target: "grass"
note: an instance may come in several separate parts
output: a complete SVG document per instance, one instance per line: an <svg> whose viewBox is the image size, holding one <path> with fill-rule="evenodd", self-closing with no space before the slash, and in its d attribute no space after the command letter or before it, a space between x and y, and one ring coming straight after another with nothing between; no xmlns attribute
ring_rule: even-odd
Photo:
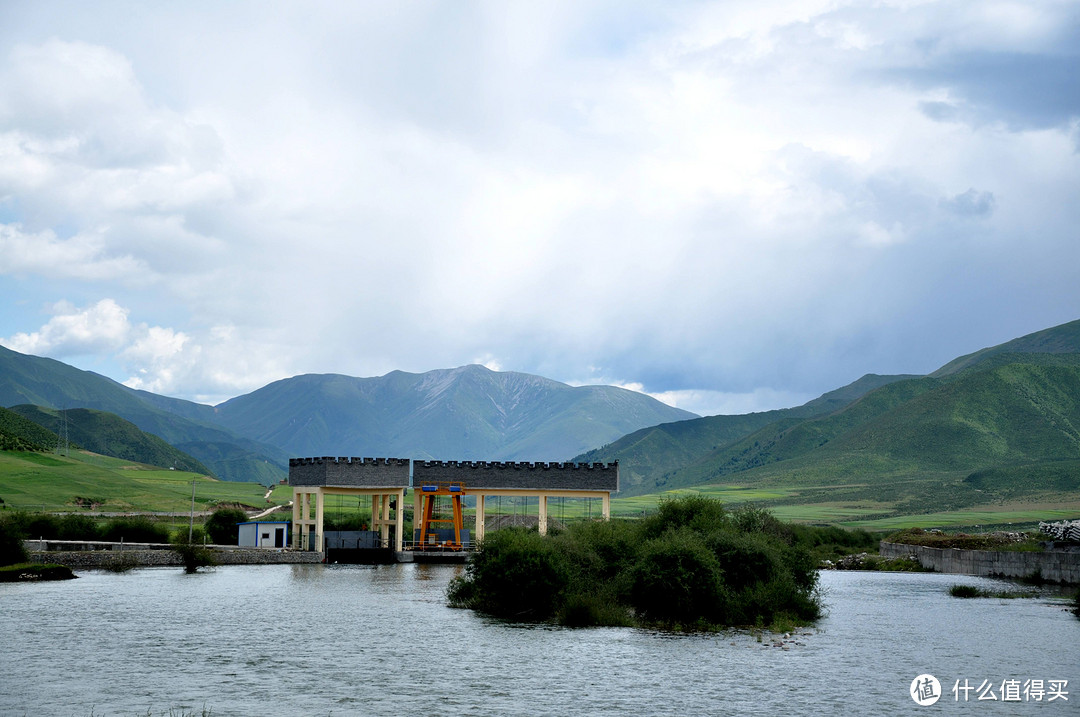
<svg viewBox="0 0 1080 717"><path fill-rule="evenodd" d="M1029 501L1014 501L987 505L971 504L971 500L987 500L961 487L954 501L965 505L948 510L926 510L929 506L917 494L940 485L939 481L956 481L954 476L941 475L930 481L916 482L901 480L873 485L858 483L810 486L806 485L744 486L726 484L708 485L653 494L612 499L612 516L631 517L652 513L661 500L695 493L718 499L732 506L749 502L766 507L779 519L789 522L837 525L850 528L863 528L877 532L889 532L905 528L981 528L1012 529L1019 525L1033 526L1039 522L1080 518L1080 496L1073 494L1050 494L1034 497Z"/></svg>
<svg viewBox="0 0 1080 717"><path fill-rule="evenodd" d="M263 498L266 488L258 484L220 481L188 472L165 470L109 457L72 451L70 456L0 451L0 495L8 508L35 510L69 511L78 509L77 499L89 496L102 503L94 508L101 511L187 512L191 505L192 479L195 483L196 510L208 510L220 503L240 503L253 506L269 506ZM291 488L276 485L270 501L285 502L291 499Z"/></svg>
<svg viewBox="0 0 1080 717"><path fill-rule="evenodd" d="M850 527L859 527L875 531L898 530L905 528L949 528L972 527L981 528L1010 526L1016 524L1029 524L1044 521L1070 520L1080 518L1080 509L996 510L991 509L952 511L912 515L898 515L885 518L844 521L840 524Z"/></svg>
<svg viewBox="0 0 1080 717"><path fill-rule="evenodd" d="M1038 596L1038 591L1002 590L988 590L971 585L955 584L950 587L949 594L954 597L963 598L988 598L1009 599L1034 598Z"/></svg>
<svg viewBox="0 0 1080 717"><path fill-rule="evenodd" d="M1046 537L1037 533L1003 532L971 534L961 533L927 532L920 528L908 528L889 535L885 540L892 543L940 548L961 549L965 550L1028 551L1034 552L1043 550L1041 540Z"/></svg>

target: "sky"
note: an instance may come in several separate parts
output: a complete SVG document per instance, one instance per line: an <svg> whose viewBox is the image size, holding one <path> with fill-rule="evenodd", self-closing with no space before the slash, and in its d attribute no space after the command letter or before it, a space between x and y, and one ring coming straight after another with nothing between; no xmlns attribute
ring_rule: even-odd
<svg viewBox="0 0 1080 717"><path fill-rule="evenodd" d="M1080 2L925 1L521 2L6 2L0 3L0 345L101 373L135 388L213 404L295 374L418 372L477 363L571 383L624 385L704 416L794 406L867 374L928 373L957 356L1080 317Z"/></svg>

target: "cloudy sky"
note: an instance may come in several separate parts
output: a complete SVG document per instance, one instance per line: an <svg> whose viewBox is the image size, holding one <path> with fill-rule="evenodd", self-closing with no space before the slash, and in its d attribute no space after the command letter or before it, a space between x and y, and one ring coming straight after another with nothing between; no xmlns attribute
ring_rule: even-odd
<svg viewBox="0 0 1080 717"><path fill-rule="evenodd" d="M797 404L867 373L925 373L961 354L1080 317L1080 2L977 1L517 2L7 2L0 3L0 345L54 358L154 392L213 403L300 372L371 376L479 363L575 383L609 383L637 388L698 413L732 413Z"/></svg>

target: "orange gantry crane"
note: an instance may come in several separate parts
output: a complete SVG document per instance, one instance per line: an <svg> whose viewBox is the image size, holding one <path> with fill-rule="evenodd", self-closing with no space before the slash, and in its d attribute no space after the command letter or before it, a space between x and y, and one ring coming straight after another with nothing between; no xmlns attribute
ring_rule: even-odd
<svg viewBox="0 0 1080 717"><path fill-rule="evenodd" d="M420 535L418 549L423 550L428 547L437 546L441 549L459 550L463 548L461 537L463 519L461 498L465 491L463 483L456 482L428 484L421 485L422 503L422 516L420 526ZM429 531L433 530L433 524L452 523L454 531L454 541L445 541L438 543L433 532L429 536ZM450 496L452 505L452 518L443 518L435 517L436 513L435 508L439 496Z"/></svg>

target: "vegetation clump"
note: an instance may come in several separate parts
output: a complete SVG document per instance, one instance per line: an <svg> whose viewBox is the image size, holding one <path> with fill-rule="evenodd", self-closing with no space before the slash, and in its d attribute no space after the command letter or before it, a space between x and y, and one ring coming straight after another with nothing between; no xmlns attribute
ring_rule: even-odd
<svg viewBox="0 0 1080 717"><path fill-rule="evenodd" d="M27 562L29 558L23 542L26 535L15 518L19 514L6 514L0 518L0 582L9 582L31 580L57 580L72 579L76 577L67 566L52 564L40 564Z"/></svg>
<svg viewBox="0 0 1080 717"><path fill-rule="evenodd" d="M173 549L180 557L183 563L186 573L191 574L196 573L199 568L213 566L215 562L212 551L205 544L208 537L200 527L195 529L180 529L174 534L172 543Z"/></svg>
<svg viewBox="0 0 1080 717"><path fill-rule="evenodd" d="M73 579L77 577L68 566L53 564L28 563L24 562L0 567L0 582L11 582L37 580L64 580Z"/></svg>
<svg viewBox="0 0 1080 717"><path fill-rule="evenodd" d="M12 519L12 514L5 514L0 520L0 566L24 563L29 559L23 543L25 533L21 530L16 521Z"/></svg>
<svg viewBox="0 0 1080 717"><path fill-rule="evenodd" d="M567 626L606 625L649 625L680 629L705 629L728 625L804 624L820 616L815 559L789 528L767 512L748 505L729 513L719 501L695 494L662 502L656 514L638 521L581 522L550 538L517 527L488 534L463 574L447 588L450 604L505 618L528 621L554 621Z"/></svg>
<svg viewBox="0 0 1080 717"><path fill-rule="evenodd" d="M204 528L209 537L211 543L219 545L238 545L238 531L237 524L248 520L247 515L244 511L238 508L223 507L215 510L211 516L205 520Z"/></svg>
<svg viewBox="0 0 1080 717"><path fill-rule="evenodd" d="M1006 599L1029 598L1037 597L1038 593L1030 590L1025 591L1011 590L988 590L971 585L961 584L951 585L949 590L949 594L954 597L963 598L993 598Z"/></svg>
<svg viewBox="0 0 1080 717"><path fill-rule="evenodd" d="M1001 531L977 534L959 533L947 533L937 530L924 530L920 528L909 528L894 533L885 538L886 542L940 548L972 550L1038 551L1043 549L1042 538L1038 533Z"/></svg>

